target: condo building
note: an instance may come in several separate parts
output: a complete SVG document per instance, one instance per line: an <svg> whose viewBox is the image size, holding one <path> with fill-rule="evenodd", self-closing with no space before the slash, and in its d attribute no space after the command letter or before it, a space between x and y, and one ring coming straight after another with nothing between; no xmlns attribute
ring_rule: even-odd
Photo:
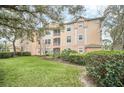
<svg viewBox="0 0 124 93"><path fill-rule="evenodd" d="M52 54L59 53L63 50L66 49L71 49L76 51L80 53L83 53L93 51L101 50L101 44L102 40L101 29L102 18L86 19L88 18L81 17L81 18L75 21L67 23L64 23L63 27L58 27L60 26L56 23L53 23L49 24L48 29L45 30L45 35L43 36L39 39L38 40L36 36L34 36L34 42L32 42L28 40L24 40L20 45L18 44L18 47L21 46L21 49L23 49L23 51L27 51L31 52L32 55L38 55L42 54L42 55L46 53Z"/></svg>

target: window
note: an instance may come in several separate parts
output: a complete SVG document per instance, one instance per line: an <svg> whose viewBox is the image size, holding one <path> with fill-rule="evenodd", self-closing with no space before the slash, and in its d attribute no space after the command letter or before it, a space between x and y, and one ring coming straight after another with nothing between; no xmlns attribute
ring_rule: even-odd
<svg viewBox="0 0 124 93"><path fill-rule="evenodd" d="M79 53L83 53L83 48L79 48Z"/></svg>
<svg viewBox="0 0 124 93"><path fill-rule="evenodd" d="M79 35L79 40L82 40L83 39L83 35Z"/></svg>
<svg viewBox="0 0 124 93"><path fill-rule="evenodd" d="M60 34L60 29L56 29L58 30L54 30L54 36L59 36Z"/></svg>
<svg viewBox="0 0 124 93"><path fill-rule="evenodd" d="M45 44L47 44L47 38L45 41Z"/></svg>
<svg viewBox="0 0 124 93"><path fill-rule="evenodd" d="M49 40L48 38L48 44L52 43L51 42L50 38Z"/></svg>
<svg viewBox="0 0 124 93"><path fill-rule="evenodd" d="M71 31L71 28L69 27L68 26L67 31Z"/></svg>
<svg viewBox="0 0 124 93"><path fill-rule="evenodd" d="M71 36L67 36L67 43L70 43L71 41Z"/></svg>
<svg viewBox="0 0 124 93"><path fill-rule="evenodd" d="M79 23L79 27L83 27L83 23Z"/></svg>
<svg viewBox="0 0 124 93"><path fill-rule="evenodd" d="M82 23L81 25L80 23L79 27L83 27Z"/></svg>
<svg viewBox="0 0 124 93"><path fill-rule="evenodd" d="M46 33L46 35L50 35L51 34L48 30Z"/></svg>
<svg viewBox="0 0 124 93"><path fill-rule="evenodd" d="M38 40L38 44L40 44L40 40Z"/></svg>
<svg viewBox="0 0 124 93"><path fill-rule="evenodd" d="M45 42L45 44L50 44L51 42L51 40L50 39L46 39Z"/></svg>

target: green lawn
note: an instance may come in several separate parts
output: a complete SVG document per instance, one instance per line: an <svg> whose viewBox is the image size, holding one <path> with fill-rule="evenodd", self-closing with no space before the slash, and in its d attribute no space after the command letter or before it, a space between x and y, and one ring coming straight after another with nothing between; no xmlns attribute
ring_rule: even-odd
<svg viewBox="0 0 124 93"><path fill-rule="evenodd" d="M0 59L0 86L15 87L13 86L22 87L42 87L46 86L50 87L55 86L74 86L83 86L80 81L80 75L82 71L81 67L71 65L67 64L65 64L57 62L48 61L44 60L39 57L33 56L29 56L31 57L21 57L5 59Z"/></svg>

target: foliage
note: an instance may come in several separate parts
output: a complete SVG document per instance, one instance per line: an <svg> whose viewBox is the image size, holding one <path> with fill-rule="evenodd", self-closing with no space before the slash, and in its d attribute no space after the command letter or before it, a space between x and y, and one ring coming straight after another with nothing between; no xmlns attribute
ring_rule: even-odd
<svg viewBox="0 0 124 93"><path fill-rule="evenodd" d="M85 61L87 66L88 76L99 86L103 86L112 87L116 86L121 87L119 86L124 86L124 71L123 73L124 69L124 51L99 51L95 52L87 53L85 57Z"/></svg>
<svg viewBox="0 0 124 93"><path fill-rule="evenodd" d="M110 5L105 9L104 14L104 16L105 18L103 22L103 27L102 27L105 33L109 33L111 37L113 42L112 43L112 50L116 48L119 49L123 50L124 48L124 25L123 27L124 23L124 6L122 5Z"/></svg>
<svg viewBox="0 0 124 93"><path fill-rule="evenodd" d="M69 61L69 55L72 53L78 53L74 50L68 49L64 49L61 54L61 58L66 61Z"/></svg>
<svg viewBox="0 0 124 93"><path fill-rule="evenodd" d="M34 32L38 31L39 35L37 35L41 37L43 33L42 31L39 31L41 27L41 25L43 26L47 26L48 24L52 22L63 23L65 17L64 17L63 13L64 11L68 11L68 14L72 15L73 17L77 19L85 10L86 9L82 6L59 6L44 5L46 6L41 5L37 6L33 5L2 5L4 6L0 6L0 37L5 38L10 42L12 42L13 47L14 55L16 54L16 49L15 44L16 40L20 39L21 40L25 40L25 38L30 40L33 41L34 37Z"/></svg>
<svg viewBox="0 0 124 93"><path fill-rule="evenodd" d="M13 57L13 53L11 52L0 52L0 58L8 58Z"/></svg>
<svg viewBox="0 0 124 93"><path fill-rule="evenodd" d="M52 55L54 58L61 58L61 54L60 53L57 53Z"/></svg>
<svg viewBox="0 0 124 93"><path fill-rule="evenodd" d="M76 53L73 53L69 55L69 62L81 65L85 65L85 60L84 62L85 55Z"/></svg>
<svg viewBox="0 0 124 93"><path fill-rule="evenodd" d="M0 52L0 58L9 58L14 57L14 53L12 52ZM16 56L31 56L31 53L29 52L18 52L17 51Z"/></svg>
<svg viewBox="0 0 124 93"><path fill-rule="evenodd" d="M19 56L31 56L31 53L29 52L16 52L16 55Z"/></svg>

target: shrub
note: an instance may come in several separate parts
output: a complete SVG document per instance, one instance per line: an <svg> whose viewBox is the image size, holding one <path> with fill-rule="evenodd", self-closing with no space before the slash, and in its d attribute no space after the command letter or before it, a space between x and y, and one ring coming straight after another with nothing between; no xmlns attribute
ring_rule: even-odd
<svg viewBox="0 0 124 93"><path fill-rule="evenodd" d="M31 56L31 53L29 52L16 52L16 56Z"/></svg>
<svg viewBox="0 0 124 93"><path fill-rule="evenodd" d="M62 52L60 57L64 60L67 61L69 61L69 55L72 53L78 53L76 51L69 49L64 49Z"/></svg>
<svg viewBox="0 0 124 93"><path fill-rule="evenodd" d="M31 53L29 52L16 52L16 55L19 56L31 56Z"/></svg>
<svg viewBox="0 0 124 93"><path fill-rule="evenodd" d="M0 52L0 58L7 58L14 57L13 53L14 54L15 53L11 52ZM31 56L31 53L29 52L16 52L16 56Z"/></svg>
<svg viewBox="0 0 124 93"><path fill-rule="evenodd" d="M60 53L55 54L51 55L55 58L61 58L61 57Z"/></svg>
<svg viewBox="0 0 124 93"><path fill-rule="evenodd" d="M69 60L72 64L73 63L81 65L85 65L84 57L86 56L81 54L75 53L71 54L69 56Z"/></svg>
<svg viewBox="0 0 124 93"><path fill-rule="evenodd" d="M31 56L31 53L29 52L22 52L22 56Z"/></svg>
<svg viewBox="0 0 124 93"><path fill-rule="evenodd" d="M124 51L99 51L95 52L87 53L85 57L85 61L87 65L88 76L92 79L93 79L95 83L99 86L105 86L110 87L117 86L119 87L124 86Z"/></svg>
<svg viewBox="0 0 124 93"><path fill-rule="evenodd" d="M16 52L17 57L18 56L22 56L22 52Z"/></svg>
<svg viewBox="0 0 124 93"><path fill-rule="evenodd" d="M8 58L13 57L13 53L11 52L1 52L0 54L0 58Z"/></svg>

